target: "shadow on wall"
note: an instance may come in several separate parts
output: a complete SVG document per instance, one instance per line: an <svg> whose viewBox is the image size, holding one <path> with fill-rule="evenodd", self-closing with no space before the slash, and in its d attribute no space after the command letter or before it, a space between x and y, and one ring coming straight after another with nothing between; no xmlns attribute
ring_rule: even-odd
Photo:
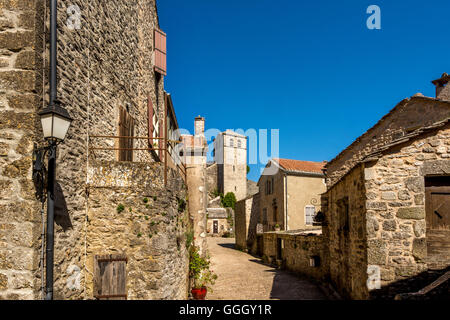
<svg viewBox="0 0 450 320"><path fill-rule="evenodd" d="M432 283L447 272L450 272L450 266L443 269L426 271L421 273L416 276L394 282L389 285L377 290L371 292L371 299L378 300L393 300L397 294L414 293L424 288ZM425 295L412 297L406 297L402 299L417 300L450 300L450 278L447 281Z"/></svg>
<svg viewBox="0 0 450 320"><path fill-rule="evenodd" d="M250 217L250 219L248 227L248 238L246 242L247 245L247 249L250 251L253 246L254 242L257 241L257 233L256 235L257 229L257 225L259 221L259 210L254 210L252 209ZM256 195L253 196L252 204L252 208L257 208L258 204L256 203L259 201L259 197Z"/></svg>
<svg viewBox="0 0 450 320"><path fill-rule="evenodd" d="M67 205L63 191L59 182L56 182L55 189L55 223L61 227L62 227L64 232L73 227L71 222L70 217L68 210Z"/></svg>

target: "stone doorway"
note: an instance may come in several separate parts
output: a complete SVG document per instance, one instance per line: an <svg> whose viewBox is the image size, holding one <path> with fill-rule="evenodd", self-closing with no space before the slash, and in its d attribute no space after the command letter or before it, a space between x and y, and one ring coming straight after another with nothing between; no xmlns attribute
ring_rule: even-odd
<svg viewBox="0 0 450 320"><path fill-rule="evenodd" d="M450 176L437 176L433 177L425 177L426 197L426 218L427 254L428 263L430 268L441 268L450 265Z"/></svg>
<svg viewBox="0 0 450 320"><path fill-rule="evenodd" d="M213 232L214 234L218 234L218 222L219 221L215 220L213 222Z"/></svg>

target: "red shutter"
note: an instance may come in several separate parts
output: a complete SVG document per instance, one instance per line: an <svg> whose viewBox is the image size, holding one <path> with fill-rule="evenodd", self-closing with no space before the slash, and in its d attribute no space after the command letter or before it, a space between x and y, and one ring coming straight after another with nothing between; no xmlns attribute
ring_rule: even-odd
<svg viewBox="0 0 450 320"><path fill-rule="evenodd" d="M167 75L167 63L166 38L166 34L160 30L159 29L155 29L154 37L155 59L155 71L163 75Z"/></svg>
<svg viewBox="0 0 450 320"><path fill-rule="evenodd" d="M150 95L148 98L148 136L149 138L153 138L154 134L153 135L154 130L153 123L154 112L153 105ZM153 139L149 139L149 147L152 148L153 148Z"/></svg>

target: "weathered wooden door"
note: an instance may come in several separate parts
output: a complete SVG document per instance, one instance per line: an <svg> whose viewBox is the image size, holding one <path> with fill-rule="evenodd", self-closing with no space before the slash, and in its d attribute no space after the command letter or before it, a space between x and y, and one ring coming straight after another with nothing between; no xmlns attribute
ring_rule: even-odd
<svg viewBox="0 0 450 320"><path fill-rule="evenodd" d="M126 279L126 267L127 259L125 255L100 255L94 257L94 298L101 300L127 300Z"/></svg>
<svg viewBox="0 0 450 320"><path fill-rule="evenodd" d="M450 176L443 176L441 177L434 177L426 178L426 219L427 255L429 266L439 268L450 264Z"/></svg>
<svg viewBox="0 0 450 320"><path fill-rule="evenodd" d="M213 222L213 232L214 234L218 234L218 222L219 221L215 220Z"/></svg>

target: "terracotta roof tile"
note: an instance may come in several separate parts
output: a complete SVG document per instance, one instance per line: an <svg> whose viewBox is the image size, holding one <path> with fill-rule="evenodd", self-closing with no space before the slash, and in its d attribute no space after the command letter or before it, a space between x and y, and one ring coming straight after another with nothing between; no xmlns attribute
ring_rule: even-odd
<svg viewBox="0 0 450 320"><path fill-rule="evenodd" d="M277 159L272 159L279 164L282 169L289 171L301 172L314 173L318 173L322 174L323 173L322 168L323 170L326 163L327 162L320 162L304 161L288 159L279 159L275 158Z"/></svg>

